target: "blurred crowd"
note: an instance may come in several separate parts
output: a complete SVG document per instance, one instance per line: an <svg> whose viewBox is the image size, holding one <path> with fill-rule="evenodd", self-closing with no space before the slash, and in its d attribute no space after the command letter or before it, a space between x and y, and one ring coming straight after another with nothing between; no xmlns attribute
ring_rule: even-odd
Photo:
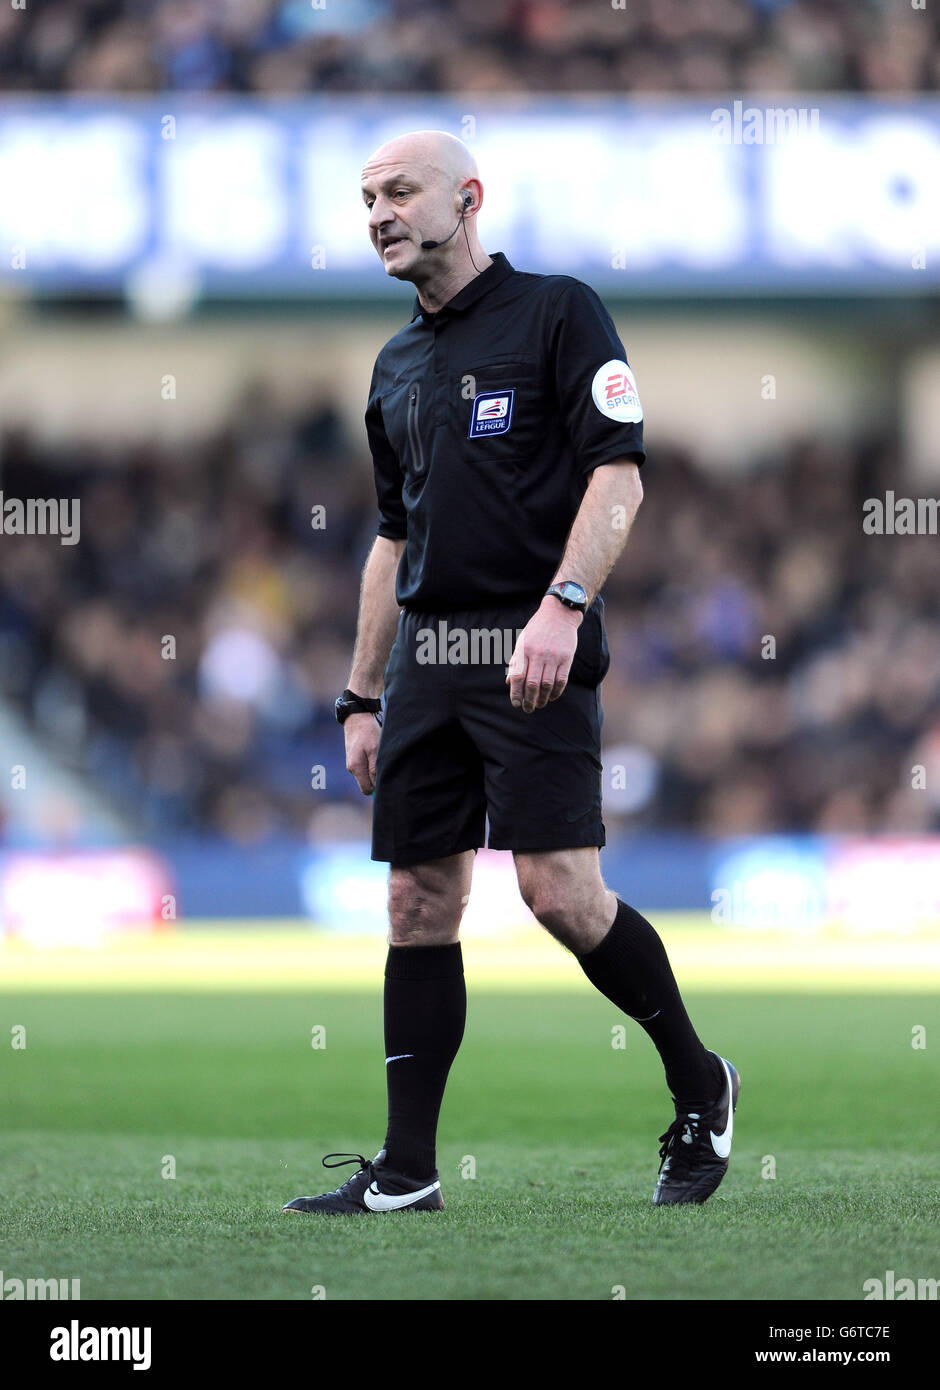
<svg viewBox="0 0 940 1390"><path fill-rule="evenodd" d="M247 388L225 429L199 446L53 450L20 433L0 439L3 497L80 497L81 543L63 546L55 536L0 537L0 693L22 712L39 738L146 835L205 833L248 846L285 834L310 839L368 832L370 806L347 773L332 701L346 683L357 611L359 572L377 523L370 465L328 398L291 419L260 384ZM940 828L940 591L936 538L863 534L861 503L890 489L904 495L903 471L889 442L844 450L802 439L740 474L717 477L679 451L651 439L644 502L625 551L605 589L612 664L605 686L605 817L609 828L643 826L739 833L781 829L838 831Z"/></svg>
<svg viewBox="0 0 940 1390"><path fill-rule="evenodd" d="M0 7L0 89L126 92L195 91L279 93L332 92L683 92L856 90L887 93L935 90L940 74L936 5L915 8L906 0L682 0L325 0L45 0L42 4Z"/></svg>

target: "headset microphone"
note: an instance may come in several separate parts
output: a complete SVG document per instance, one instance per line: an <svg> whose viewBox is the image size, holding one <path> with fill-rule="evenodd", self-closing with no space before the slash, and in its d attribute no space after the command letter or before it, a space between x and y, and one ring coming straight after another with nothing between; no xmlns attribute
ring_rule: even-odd
<svg viewBox="0 0 940 1390"><path fill-rule="evenodd" d="M456 225L451 234L446 238L440 241L432 240L421 241L420 245L421 249L426 250L435 249L447 243L456 234L460 227L468 210L472 204L473 198L469 190L464 190L462 197L463 209Z"/></svg>

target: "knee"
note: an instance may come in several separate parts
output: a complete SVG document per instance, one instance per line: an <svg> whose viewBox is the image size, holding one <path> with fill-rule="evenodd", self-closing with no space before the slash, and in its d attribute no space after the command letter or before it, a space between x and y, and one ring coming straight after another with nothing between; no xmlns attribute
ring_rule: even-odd
<svg viewBox="0 0 940 1390"><path fill-rule="evenodd" d="M517 860L517 872L520 891L524 901L541 925L570 950L579 955L592 948L605 935L616 908L616 898L605 886L598 871L585 872L583 864L560 857L549 863Z"/></svg>
<svg viewBox="0 0 940 1390"><path fill-rule="evenodd" d="M464 904L452 890L443 890L407 870L392 870L389 885L388 911L390 926L390 942L394 945L428 945L447 944L457 940L459 924Z"/></svg>
<svg viewBox="0 0 940 1390"><path fill-rule="evenodd" d="M526 905L541 925L563 941L573 926L572 917L572 903L563 881L558 876L536 873L519 873L520 892Z"/></svg>

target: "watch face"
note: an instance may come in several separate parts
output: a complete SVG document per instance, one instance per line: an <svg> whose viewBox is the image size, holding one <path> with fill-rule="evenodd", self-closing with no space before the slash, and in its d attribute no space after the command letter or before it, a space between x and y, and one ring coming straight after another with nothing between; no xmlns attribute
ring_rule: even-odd
<svg viewBox="0 0 940 1390"><path fill-rule="evenodd" d="M586 594L583 588L574 582L566 581L562 586L562 590L564 597L574 603L583 604L586 602Z"/></svg>

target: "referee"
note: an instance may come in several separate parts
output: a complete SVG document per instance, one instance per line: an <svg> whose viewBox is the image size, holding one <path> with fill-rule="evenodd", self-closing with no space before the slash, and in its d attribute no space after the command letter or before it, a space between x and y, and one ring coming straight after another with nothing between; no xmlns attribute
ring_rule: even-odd
<svg viewBox="0 0 940 1390"><path fill-rule="evenodd" d="M361 177L370 237L388 275L416 285L413 319L380 350L365 412L379 507L378 533L364 569L357 636L348 687L337 702L349 769L364 794L374 794L372 858L390 862L390 930L384 997L388 1121L384 1145L375 1158L327 1154L324 1166L357 1165L354 1174L332 1192L292 1200L283 1210L311 1213L366 1213L444 1207L434 1145L447 1076L463 1036L467 1003L458 926L470 891L474 852L485 843L513 854L521 895L539 922L572 953L593 985L645 1030L660 1053L676 1113L661 1141L654 1204L701 1203L717 1188L728 1166L739 1077L731 1063L703 1046L689 1020L663 946L652 925L603 884L598 857L606 837L601 815L600 685L609 665L600 588L622 548L642 496L642 409L623 345L597 293L573 277L517 272L502 253L485 254L476 229L484 191L474 160L464 144L445 132L419 131L393 139L369 158Z"/></svg>

